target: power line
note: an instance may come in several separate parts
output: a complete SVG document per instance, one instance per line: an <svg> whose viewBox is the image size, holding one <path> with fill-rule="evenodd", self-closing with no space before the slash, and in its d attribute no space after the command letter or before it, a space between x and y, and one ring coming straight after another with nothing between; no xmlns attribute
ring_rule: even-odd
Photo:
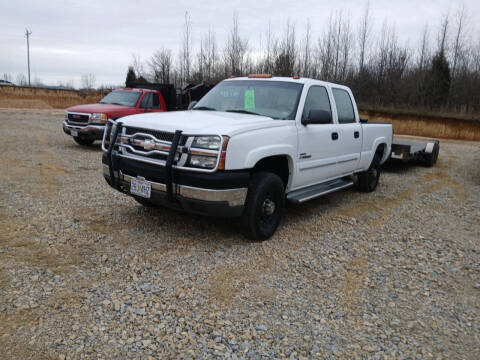
<svg viewBox="0 0 480 360"><path fill-rule="evenodd" d="M28 69L28 85L31 86L30 77L30 65L29 48L29 37L32 33L32 31L30 31L27 29L25 29L25 35L27 39L27 51Z"/></svg>

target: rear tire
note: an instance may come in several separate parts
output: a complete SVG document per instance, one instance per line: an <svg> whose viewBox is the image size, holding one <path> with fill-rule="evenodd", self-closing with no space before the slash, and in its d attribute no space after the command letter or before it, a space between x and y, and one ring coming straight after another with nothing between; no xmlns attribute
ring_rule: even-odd
<svg viewBox="0 0 480 360"><path fill-rule="evenodd" d="M277 229L282 217L285 205L285 195L284 184L278 175L267 172L259 172L252 175L248 190L245 208L240 221L241 229L242 233L248 238L254 241L263 241L271 237Z"/></svg>
<svg viewBox="0 0 480 360"><path fill-rule="evenodd" d="M73 137L75 142L77 142L79 145L86 146L93 144L93 143L95 140L91 138L84 138L77 136L75 137Z"/></svg>
<svg viewBox="0 0 480 360"><path fill-rule="evenodd" d="M381 156L379 152L376 152L369 168L365 171L358 174L358 189L363 192L371 192L375 190L378 184L380 176L381 168Z"/></svg>

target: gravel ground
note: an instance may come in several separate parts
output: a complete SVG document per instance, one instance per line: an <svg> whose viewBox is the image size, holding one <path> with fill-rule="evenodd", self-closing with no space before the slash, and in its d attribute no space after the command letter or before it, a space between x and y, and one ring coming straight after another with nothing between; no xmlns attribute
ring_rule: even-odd
<svg viewBox="0 0 480 360"><path fill-rule="evenodd" d="M263 243L250 243L236 232L236 222L188 215L164 209L144 209L132 199L110 189L101 176L100 144L83 149L61 131L62 111L0 111L1 152L0 169L0 347L5 358L27 359L210 358L258 359L273 358L339 358L480 359L480 143L442 141L439 161L434 168L403 166L386 168L376 193L364 194L350 188L297 207L289 206L282 224L273 238Z"/></svg>

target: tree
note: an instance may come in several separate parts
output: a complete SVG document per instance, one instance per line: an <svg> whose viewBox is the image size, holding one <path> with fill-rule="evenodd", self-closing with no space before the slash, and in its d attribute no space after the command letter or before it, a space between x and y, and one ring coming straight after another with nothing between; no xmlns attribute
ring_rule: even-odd
<svg viewBox="0 0 480 360"><path fill-rule="evenodd" d="M361 73L364 69L366 54L367 47L369 40L372 27L369 13L370 7L370 1L368 0L366 5L365 10L360 23L358 31L359 60L359 73Z"/></svg>
<svg viewBox="0 0 480 360"><path fill-rule="evenodd" d="M96 82L96 78L94 74L90 73L86 74L82 74L81 79L81 87L84 89L88 90L92 90L94 87Z"/></svg>
<svg viewBox="0 0 480 360"><path fill-rule="evenodd" d="M22 73L17 73L16 77L16 81L15 81L17 85L22 86L27 86L28 84L28 82L25 75Z"/></svg>
<svg viewBox="0 0 480 360"><path fill-rule="evenodd" d="M444 106L447 104L450 88L451 78L450 67L444 52L441 48L434 57L429 71L426 78L426 86L425 84L428 102L431 108Z"/></svg>
<svg viewBox="0 0 480 360"><path fill-rule="evenodd" d="M191 19L189 15L188 10L185 14L182 48L180 52L180 76L182 82L188 82L189 76L190 78L191 66Z"/></svg>
<svg viewBox="0 0 480 360"><path fill-rule="evenodd" d="M133 83L135 83L137 79L135 73L133 66L129 66L128 69L125 83L126 87L131 87Z"/></svg>
<svg viewBox="0 0 480 360"><path fill-rule="evenodd" d="M231 28L224 54L226 75L241 75L243 71L243 67L248 44L247 40L245 40L240 37L238 21L238 14L234 12L233 19L232 28Z"/></svg>
<svg viewBox="0 0 480 360"><path fill-rule="evenodd" d="M149 60L148 64L151 70L151 76L154 82L160 82L166 84L170 84L170 79L172 68L172 55L171 50L164 48L156 51Z"/></svg>
<svg viewBox="0 0 480 360"><path fill-rule="evenodd" d="M290 20L287 20L285 29L284 36L280 45L279 53L275 60L275 67L274 71L275 75L286 76L291 76L293 75L296 63L296 59L297 53L295 41L295 26L290 23Z"/></svg>

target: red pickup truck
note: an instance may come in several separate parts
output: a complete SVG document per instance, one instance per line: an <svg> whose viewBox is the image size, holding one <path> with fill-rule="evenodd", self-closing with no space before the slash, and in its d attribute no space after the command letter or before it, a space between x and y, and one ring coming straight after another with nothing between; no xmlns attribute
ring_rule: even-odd
<svg viewBox="0 0 480 360"><path fill-rule="evenodd" d="M90 145L96 140L102 140L106 123L109 119L114 120L124 116L149 112L162 112L167 111L167 106L161 91L141 88L121 88L113 91L100 100L99 104L88 104L69 107L66 111L65 119L63 123L63 131L67 134L73 137L76 142L81 145Z"/></svg>

